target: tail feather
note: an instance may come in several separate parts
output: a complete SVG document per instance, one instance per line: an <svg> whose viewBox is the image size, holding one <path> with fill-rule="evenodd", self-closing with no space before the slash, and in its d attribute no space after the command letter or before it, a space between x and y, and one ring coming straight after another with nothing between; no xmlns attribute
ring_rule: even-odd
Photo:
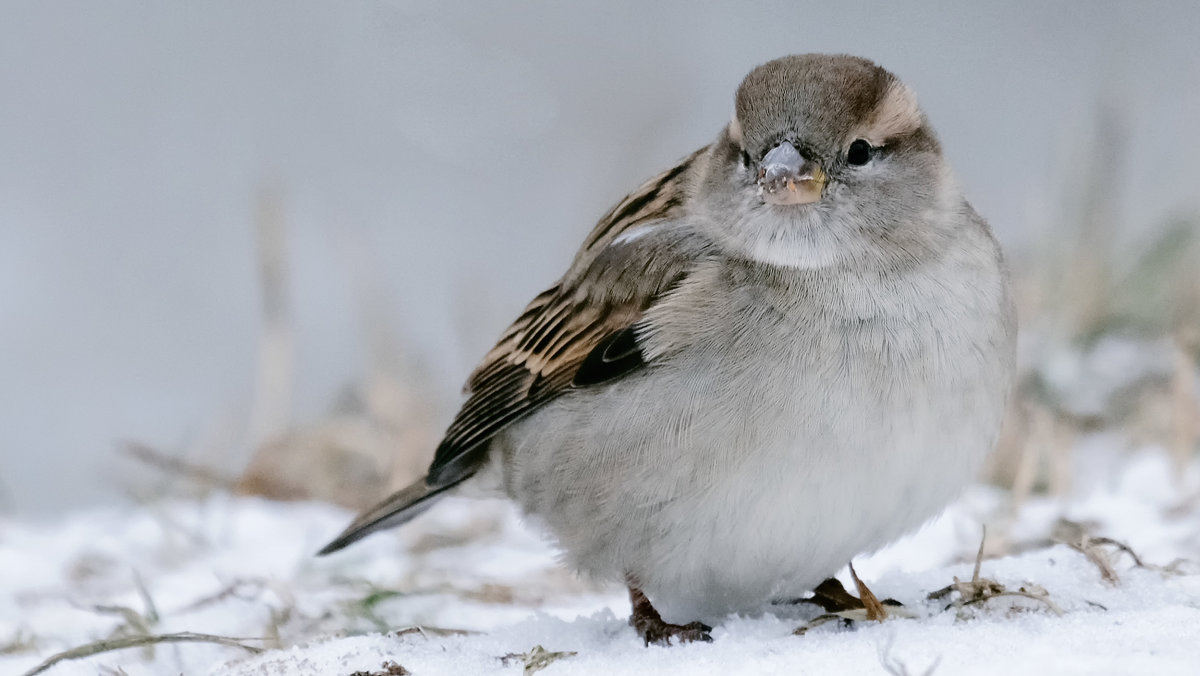
<svg viewBox="0 0 1200 676"><path fill-rule="evenodd" d="M470 476L469 474L450 484L434 487L428 486L423 478L392 494L375 506L362 513L339 535L316 554L321 556L335 552L375 532L401 525L416 517L430 507L449 489L457 485Z"/></svg>

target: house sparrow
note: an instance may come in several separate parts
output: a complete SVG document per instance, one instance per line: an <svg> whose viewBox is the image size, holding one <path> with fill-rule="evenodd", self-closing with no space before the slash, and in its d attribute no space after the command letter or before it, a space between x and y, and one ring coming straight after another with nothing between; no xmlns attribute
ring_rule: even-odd
<svg viewBox="0 0 1200 676"><path fill-rule="evenodd" d="M647 643L710 639L708 622L814 586L857 555L882 546L932 518L973 477L997 438L1014 370L1015 319L1000 251L986 224L964 197L912 92L891 73L864 59L839 54L780 57L753 70L738 87L733 118L713 141L636 189L600 220L559 282L535 298L468 379L466 402L444 436L427 476L363 514L321 552L333 552L373 532L406 522L448 493L470 485L506 494L555 538L568 563L587 575L626 582L634 606L632 622Z"/></svg>

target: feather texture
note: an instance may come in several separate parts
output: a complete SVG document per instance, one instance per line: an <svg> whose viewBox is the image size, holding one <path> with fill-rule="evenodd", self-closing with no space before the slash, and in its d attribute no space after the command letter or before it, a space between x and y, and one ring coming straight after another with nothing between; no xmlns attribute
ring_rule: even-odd
<svg viewBox="0 0 1200 676"><path fill-rule="evenodd" d="M604 347L612 336L632 327L657 300L686 276L705 243L688 228L684 206L708 147L702 148L648 181L616 205L594 227L566 275L531 302L474 371L466 384L467 400L453 420L437 450L426 482L434 488L454 483L473 473L482 459L489 440L503 428L524 417L573 386L576 373L596 347ZM623 242L618 239L633 228L646 228L646 234ZM597 384L600 380L590 379L586 384Z"/></svg>

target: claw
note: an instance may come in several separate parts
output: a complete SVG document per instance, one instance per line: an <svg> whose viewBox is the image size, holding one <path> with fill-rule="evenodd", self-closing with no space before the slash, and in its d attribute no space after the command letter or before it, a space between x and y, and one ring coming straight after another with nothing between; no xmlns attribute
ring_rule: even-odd
<svg viewBox="0 0 1200 676"><path fill-rule="evenodd" d="M710 633L713 627L697 621L682 625L673 624L665 622L646 596L639 588L630 585L629 589L632 605L632 614L629 622L643 639L646 647L653 643L666 646L671 645L671 639L676 638L680 643L699 642L713 642Z"/></svg>

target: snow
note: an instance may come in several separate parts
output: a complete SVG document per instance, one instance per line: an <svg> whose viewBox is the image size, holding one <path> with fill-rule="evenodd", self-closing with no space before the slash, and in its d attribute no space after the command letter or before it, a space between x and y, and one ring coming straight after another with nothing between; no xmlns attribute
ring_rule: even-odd
<svg viewBox="0 0 1200 676"><path fill-rule="evenodd" d="M57 652L115 635L198 632L242 639L267 650L257 655L232 647L192 642L108 652L54 665L47 674L205 674L237 676L381 673L389 660L416 674L519 674L532 649L575 652L546 666L546 674L926 673L967 674L1053 673L1058 674L1196 674L1200 668L1200 542L1200 464L1180 476L1163 451L1117 452L1119 441L1096 435L1081 442L1072 497L1066 500L1036 497L1014 511L1002 490L977 485L922 531L854 564L878 596L899 599L914 617L844 625L832 621L798 636L792 632L820 612L809 605L774 605L756 617L731 617L713 629L713 644L646 648L625 621L629 604L622 589L589 584L558 566L553 548L521 523L507 503L451 499L393 535L377 536L329 558L311 556L351 515L334 507L215 495L204 500L82 512L52 523L0 519L0 674L22 674ZM1002 542L1012 554L983 560L981 574L1011 589L1042 593L1062 614L1037 599L1004 597L961 607L954 593L932 602L926 596L958 580L970 580L982 523L989 524L989 549ZM1052 539L1066 527L1122 541L1142 558L1142 568L1112 545L1102 545L1119 580L1109 583L1085 553Z"/></svg>

